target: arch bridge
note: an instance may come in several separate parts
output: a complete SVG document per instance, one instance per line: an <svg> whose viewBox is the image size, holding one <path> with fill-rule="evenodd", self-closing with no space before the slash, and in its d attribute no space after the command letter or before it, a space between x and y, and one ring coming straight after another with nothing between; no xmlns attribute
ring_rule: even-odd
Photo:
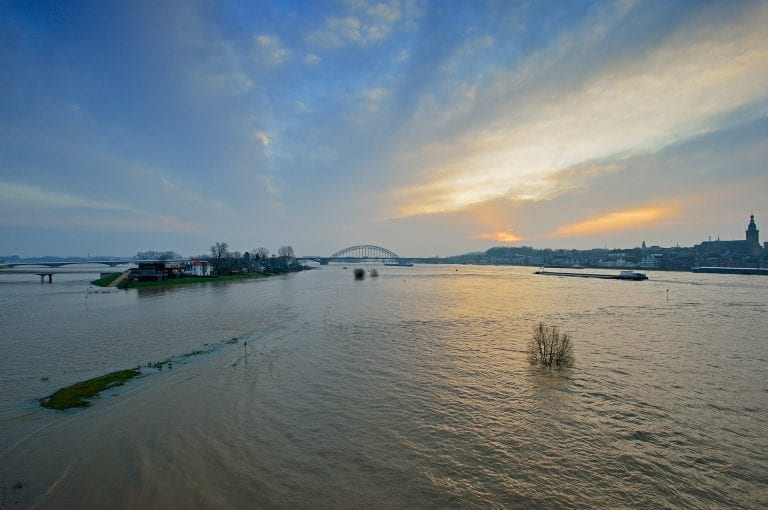
<svg viewBox="0 0 768 510"><path fill-rule="evenodd" d="M392 251L382 247L373 245L356 245L336 252L329 258L362 259L381 260L399 259L400 257Z"/></svg>
<svg viewBox="0 0 768 510"><path fill-rule="evenodd" d="M333 262L347 262L378 261L401 265L405 265L409 262L394 252L386 248L374 245L365 244L353 246L337 251L329 257L313 256L297 257L306 260L313 260L323 265Z"/></svg>

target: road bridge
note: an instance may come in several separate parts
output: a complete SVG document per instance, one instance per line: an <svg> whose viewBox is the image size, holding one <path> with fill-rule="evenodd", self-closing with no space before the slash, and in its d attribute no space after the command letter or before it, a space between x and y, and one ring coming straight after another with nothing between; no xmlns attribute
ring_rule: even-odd
<svg viewBox="0 0 768 510"><path fill-rule="evenodd" d="M121 259L123 260L91 261L54 261L50 262L46 261L32 262L18 262L8 263L0 262L0 269L24 267L29 266L39 267L58 268L66 266L83 265L103 265L113 267L120 265L135 264L142 262L165 262L167 261L153 260ZM181 260L170 260L166 262L185 262L187 259Z"/></svg>
<svg viewBox="0 0 768 510"><path fill-rule="evenodd" d="M307 256L295 257L299 260L311 260L319 263L325 265L332 262L347 263L381 261L387 263L402 265L407 265L409 261L390 250L386 248L374 245L365 244L353 246L340 250L328 257L322 256Z"/></svg>
<svg viewBox="0 0 768 510"><path fill-rule="evenodd" d="M104 272L104 269L111 268L121 265L135 265L139 262L145 262L131 259L129 260L121 260L78 262L49 262L27 263L14 263L0 264L0 275L5 274L34 274L40 276L41 283L44 283L47 277L49 283L53 283L53 274L91 274Z"/></svg>

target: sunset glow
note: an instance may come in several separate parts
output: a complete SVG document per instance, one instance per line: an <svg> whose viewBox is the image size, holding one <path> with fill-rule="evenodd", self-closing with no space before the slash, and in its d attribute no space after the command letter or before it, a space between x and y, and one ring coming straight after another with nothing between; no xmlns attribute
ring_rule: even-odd
<svg viewBox="0 0 768 510"><path fill-rule="evenodd" d="M660 223L679 212L678 207L673 205L660 205L612 212L583 221L562 226L555 231L554 235L560 237L569 237L604 233L650 226Z"/></svg>
<svg viewBox="0 0 768 510"><path fill-rule="evenodd" d="M152 248L198 256L219 239L242 251L293 243L298 254L331 254L348 245L375 243L415 256L483 250L494 244L527 243L548 247L590 247L595 242L619 246L638 241L635 229L648 227L647 242L693 244L710 235L734 236L734 218L767 211L765 164L768 157L768 3L763 1L715 2L560 1L552 2L399 0L162 2L90 3L72 2L0 2L0 55L4 78L0 82L0 187L1 254L131 253ZM705 202L684 201L692 195L713 197Z"/></svg>
<svg viewBox="0 0 768 510"><path fill-rule="evenodd" d="M517 235L511 231L498 231L500 232L486 233L480 234L474 237L477 239L483 239L490 240L502 243L514 243L525 239Z"/></svg>

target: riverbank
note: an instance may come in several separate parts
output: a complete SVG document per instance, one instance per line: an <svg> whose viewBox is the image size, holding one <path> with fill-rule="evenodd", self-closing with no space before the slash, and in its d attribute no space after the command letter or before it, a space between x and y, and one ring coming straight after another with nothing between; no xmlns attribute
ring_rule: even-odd
<svg viewBox="0 0 768 510"><path fill-rule="evenodd" d="M116 280L120 277L122 273L115 273L113 274L109 274L100 278L96 280L91 281L90 284L101 287L108 287ZM118 286L118 288L124 288L124 284L123 286Z"/></svg>
<svg viewBox="0 0 768 510"><path fill-rule="evenodd" d="M263 278L268 275L264 273L244 273L246 274L229 275L209 277L190 277L170 279L159 281L150 281L144 282L132 281L122 288L148 288L163 287L179 285L183 285L216 282L223 282Z"/></svg>
<svg viewBox="0 0 768 510"><path fill-rule="evenodd" d="M143 288L151 288L204 283L233 281L255 279L270 276L266 273L245 273L245 274L203 277L190 277L170 279L159 281L154 281L140 282L133 280L129 280L117 286L122 289ZM111 275L89 282L93 285L101 287L107 287L121 275Z"/></svg>

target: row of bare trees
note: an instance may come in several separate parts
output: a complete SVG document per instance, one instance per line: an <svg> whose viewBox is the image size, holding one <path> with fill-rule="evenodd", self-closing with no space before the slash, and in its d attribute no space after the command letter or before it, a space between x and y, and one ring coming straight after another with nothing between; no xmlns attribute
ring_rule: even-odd
<svg viewBox="0 0 768 510"><path fill-rule="evenodd" d="M175 251L163 251L147 250L149 251L138 252L134 258L138 260L175 260L180 259L183 257Z"/></svg>
<svg viewBox="0 0 768 510"><path fill-rule="evenodd" d="M217 273L229 272L234 268L247 271L252 270L288 270L295 262L295 252L291 245L281 246L278 250L278 255L270 254L269 250L263 247L259 247L248 252L230 251L228 243L224 242L217 242L210 247L211 260Z"/></svg>

